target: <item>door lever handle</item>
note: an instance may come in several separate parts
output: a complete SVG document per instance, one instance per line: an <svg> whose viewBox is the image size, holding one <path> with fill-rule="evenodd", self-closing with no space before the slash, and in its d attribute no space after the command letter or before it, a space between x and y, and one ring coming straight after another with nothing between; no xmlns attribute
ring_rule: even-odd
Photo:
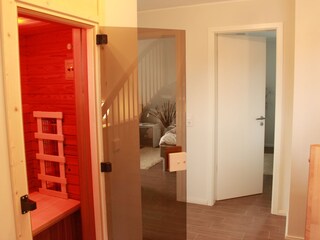
<svg viewBox="0 0 320 240"><path fill-rule="evenodd" d="M261 116L257 118L255 119L257 120L265 120L265 117Z"/></svg>

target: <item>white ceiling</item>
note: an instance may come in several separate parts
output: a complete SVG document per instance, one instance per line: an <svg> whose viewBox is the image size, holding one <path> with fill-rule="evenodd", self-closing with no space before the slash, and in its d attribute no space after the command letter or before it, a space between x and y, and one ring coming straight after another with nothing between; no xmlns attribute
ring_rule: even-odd
<svg viewBox="0 0 320 240"><path fill-rule="evenodd" d="M138 4L138 11L149 10L154 9L167 8L180 6L193 5L207 3L227 2L228 1L236 1L234 0L137 0Z"/></svg>

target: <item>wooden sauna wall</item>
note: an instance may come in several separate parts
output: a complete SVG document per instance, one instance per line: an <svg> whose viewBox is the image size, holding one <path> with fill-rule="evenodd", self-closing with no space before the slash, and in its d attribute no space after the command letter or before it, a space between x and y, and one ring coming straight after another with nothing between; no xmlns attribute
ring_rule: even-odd
<svg viewBox="0 0 320 240"><path fill-rule="evenodd" d="M309 162L310 163L309 168L308 191L307 208L306 219L305 240L318 240L320 235L320 144L311 145L310 157Z"/></svg>
<svg viewBox="0 0 320 240"><path fill-rule="evenodd" d="M74 80L66 79L65 74L65 60L73 58L73 51L70 47L72 43L72 29L69 27L51 23L49 24L43 24L37 27L19 27L20 47L21 83L25 141L29 192L37 191L40 186L40 181L36 178L39 171L39 161L34 157L38 150L38 143L34 137L34 133L37 129L36 120L33 116L33 111L58 111L63 113L63 133L65 137L64 146L64 153L66 157L66 165L67 191L70 198L80 200L79 173L77 142L77 136L75 100L75 89Z"/></svg>

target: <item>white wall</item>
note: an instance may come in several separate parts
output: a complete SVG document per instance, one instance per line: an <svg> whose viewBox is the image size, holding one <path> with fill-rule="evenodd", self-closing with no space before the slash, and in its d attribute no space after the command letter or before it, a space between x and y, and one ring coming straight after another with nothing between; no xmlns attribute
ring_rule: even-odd
<svg viewBox="0 0 320 240"><path fill-rule="evenodd" d="M98 0L100 3L99 21L101 26L124 27L136 27L137 25L137 0Z"/></svg>
<svg viewBox="0 0 320 240"><path fill-rule="evenodd" d="M309 167L308 160L309 156L310 144L320 143L320 69L319 65L320 61L320 45L319 41L320 37L319 25L320 19L319 13L320 5L320 1L304 0L296 0L295 43L295 56L294 97L293 120L292 155L292 161L291 182L288 234L288 235L304 237L304 229L306 209L308 169Z"/></svg>
<svg viewBox="0 0 320 240"><path fill-rule="evenodd" d="M294 1L290 0L249 0L247 1L237 1L229 3L209 4L186 7L140 12L138 14L138 27L146 27L180 29L186 30L186 45L187 107L187 117L193 120L193 124L187 130L188 174L187 172L188 195L188 201L198 203L207 204L209 203L211 188L210 190L207 183L211 180L207 173L207 169L213 159L212 153L213 141L213 117L209 114L212 108L210 85L208 74L208 28L215 27L257 24L280 22L284 22L284 83L283 102L286 106L282 114L283 124L284 128L280 130L282 137L281 147L283 151L282 160L280 168L281 173L279 203L278 207L280 211L286 212L287 206L289 183L289 162L291 134L292 102L293 51L294 15Z"/></svg>

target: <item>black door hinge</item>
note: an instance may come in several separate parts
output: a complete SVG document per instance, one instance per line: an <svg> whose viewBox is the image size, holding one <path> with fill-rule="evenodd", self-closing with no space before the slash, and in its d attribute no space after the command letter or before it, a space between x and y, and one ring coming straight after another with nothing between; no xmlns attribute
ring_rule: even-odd
<svg viewBox="0 0 320 240"><path fill-rule="evenodd" d="M96 37L96 44L99 45L107 44L108 42L108 38L107 34L97 34Z"/></svg>
<svg viewBox="0 0 320 240"><path fill-rule="evenodd" d="M29 199L28 196L29 195L25 195L20 198L21 206L21 212L22 214L26 214L27 212L35 210L37 207L37 206L36 202Z"/></svg>
<svg viewBox="0 0 320 240"><path fill-rule="evenodd" d="M102 162L101 165L101 172L112 172L112 163L108 162Z"/></svg>

